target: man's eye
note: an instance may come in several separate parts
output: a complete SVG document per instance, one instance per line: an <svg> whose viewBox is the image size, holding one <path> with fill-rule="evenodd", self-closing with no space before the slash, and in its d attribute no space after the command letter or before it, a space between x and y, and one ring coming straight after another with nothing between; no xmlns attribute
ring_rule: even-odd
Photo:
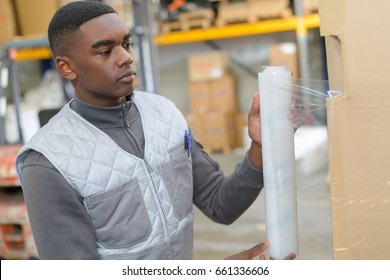
<svg viewBox="0 0 390 280"><path fill-rule="evenodd" d="M125 49L129 49L133 47L134 45L134 43L128 42L129 43L124 43L123 46Z"/></svg>
<svg viewBox="0 0 390 280"><path fill-rule="evenodd" d="M105 50L100 52L99 51L99 55L106 56L110 54L111 52L111 50Z"/></svg>

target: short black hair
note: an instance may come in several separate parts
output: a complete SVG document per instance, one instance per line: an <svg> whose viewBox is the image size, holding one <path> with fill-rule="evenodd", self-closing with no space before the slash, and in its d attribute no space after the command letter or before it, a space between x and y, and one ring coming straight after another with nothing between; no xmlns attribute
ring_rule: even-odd
<svg viewBox="0 0 390 280"><path fill-rule="evenodd" d="M54 15L48 27L48 36L50 47L54 56L60 55L64 55L67 51L70 43L69 39L71 39L79 29L82 24L101 15L111 13L118 13L113 8L99 1L89 1L85 0L83 1L77 1L68 3L59 9Z"/></svg>

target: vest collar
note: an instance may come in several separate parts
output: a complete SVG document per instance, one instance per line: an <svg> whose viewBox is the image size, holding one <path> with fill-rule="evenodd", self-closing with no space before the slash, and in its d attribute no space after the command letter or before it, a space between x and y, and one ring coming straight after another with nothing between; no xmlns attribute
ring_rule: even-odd
<svg viewBox="0 0 390 280"><path fill-rule="evenodd" d="M138 114L138 111L134 105L134 94L131 94L126 97L126 101L118 106L108 107L99 107L88 103L80 99L76 95L69 105L74 111L80 115L89 122L99 128L124 127L126 122L127 123L134 121Z"/></svg>

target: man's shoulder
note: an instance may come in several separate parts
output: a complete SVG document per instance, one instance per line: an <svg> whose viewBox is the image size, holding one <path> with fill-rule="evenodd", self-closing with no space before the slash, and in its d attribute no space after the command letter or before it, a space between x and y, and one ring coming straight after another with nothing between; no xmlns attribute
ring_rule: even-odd
<svg viewBox="0 0 390 280"><path fill-rule="evenodd" d="M27 153L25 160L23 164L23 168L29 166L37 166L42 167L53 168L53 166L47 158L40 153L34 150L29 150Z"/></svg>

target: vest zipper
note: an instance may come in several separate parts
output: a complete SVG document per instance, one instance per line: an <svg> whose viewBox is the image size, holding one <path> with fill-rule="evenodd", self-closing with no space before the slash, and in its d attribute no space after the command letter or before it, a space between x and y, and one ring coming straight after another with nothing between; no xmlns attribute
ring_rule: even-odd
<svg viewBox="0 0 390 280"><path fill-rule="evenodd" d="M143 159L144 162L148 172L150 181L151 181L156 198L158 201L158 207L160 214L163 218L162 224L163 224L165 234L166 238L170 243L171 246L169 247L170 251L171 259L173 255L172 248L171 240L169 236L168 225L167 219L165 214L164 213L162 205L156 186L152 177L152 174L153 170L149 163L145 160L147 159Z"/></svg>
<svg viewBox="0 0 390 280"><path fill-rule="evenodd" d="M138 153L137 156L141 158L145 157L144 156L144 152L143 148L141 148L138 142L136 137L133 134L130 128L130 123L128 120L128 113L124 104L123 106L125 107L122 112L123 112L123 124L125 128L125 130L127 134L135 145Z"/></svg>

